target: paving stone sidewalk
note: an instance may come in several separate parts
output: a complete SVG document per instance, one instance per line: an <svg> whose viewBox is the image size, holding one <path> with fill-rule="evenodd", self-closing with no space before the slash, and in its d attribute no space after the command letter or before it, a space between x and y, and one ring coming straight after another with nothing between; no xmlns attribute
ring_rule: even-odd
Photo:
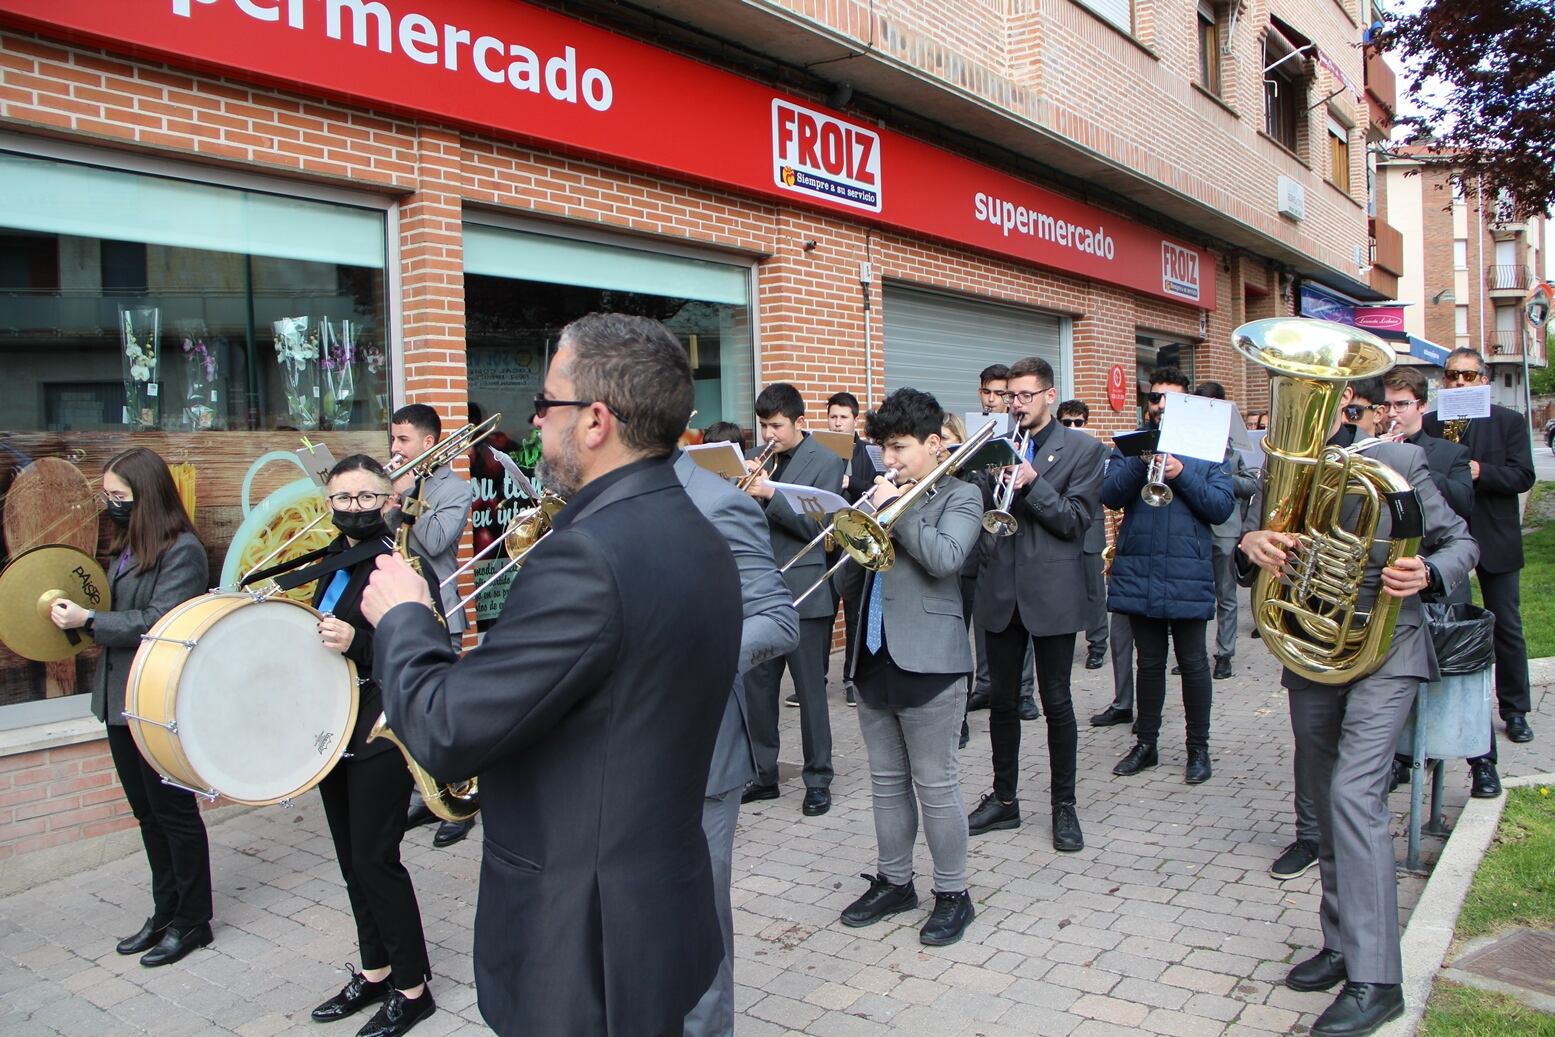
<svg viewBox="0 0 1555 1037"><path fill-rule="evenodd" d="M1110 768L1132 743L1127 727L1089 729L1085 719L1111 701L1111 670L1085 671L1077 658L1074 697L1081 724L1079 802L1087 847L1072 856L1052 852L1046 799L1046 734L1043 722L1025 724L1022 750L1024 827L972 839L969 867L978 916L962 943L930 950L916 940L928 906L861 931L840 926L836 916L865 886L858 874L875 869L866 761L853 714L833 686L836 779L833 810L819 819L801 816L801 785L790 776L781 799L744 808L735 862L737 1004L741 1037L799 1034L828 1037L1164 1034L1184 1036L1304 1032L1330 995L1293 993L1279 984L1290 962L1317 947L1317 870L1284 885L1267 876L1267 867L1291 838L1291 739L1285 702L1270 655L1246 634L1246 613L1234 680L1215 682L1213 780L1194 788L1182 784L1181 704L1171 680L1160 768L1131 779L1114 778ZM272 808L228 815L210 830L216 893L215 944L174 966L151 970L113 952L114 941L137 928L150 908L144 860L137 854L0 899L0 1032L8 1037L227 1034L257 1037L354 1033L358 1024L312 1025L307 1012L345 981L338 964L355 958L353 926L316 795L289 809ZM419 1037L486 1032L474 1000L471 933L479 868L479 825L471 839L448 850L432 849L430 827L410 832L404 844L424 915L439 1011L415 1030ZM1555 770L1555 702L1538 687L1532 745L1500 744L1504 774ZM991 783L986 712L972 714L973 740L962 756L964 790L970 807ZM1451 818L1467 796L1467 772L1460 760L1449 773ZM797 710L784 710L784 759L798 759ZM1423 879L1401 880L1401 924L1419 896ZM1400 860L1407 800L1402 790L1392 798ZM933 871L921 842L915 866L925 900ZM1433 861L1441 843L1426 838L1427 859Z"/></svg>

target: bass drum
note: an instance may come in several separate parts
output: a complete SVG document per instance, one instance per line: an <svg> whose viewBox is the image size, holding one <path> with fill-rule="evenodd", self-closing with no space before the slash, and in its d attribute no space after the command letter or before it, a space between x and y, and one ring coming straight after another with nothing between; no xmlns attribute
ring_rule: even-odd
<svg viewBox="0 0 1555 1037"><path fill-rule="evenodd" d="M355 664L322 644L316 629L322 615L310 606L280 597L257 602L248 594L211 592L185 602L162 617L143 638L127 681L126 720L142 755L168 780L213 800L217 795L242 804L265 805L288 801L316 786L341 759L355 726L359 702Z"/></svg>

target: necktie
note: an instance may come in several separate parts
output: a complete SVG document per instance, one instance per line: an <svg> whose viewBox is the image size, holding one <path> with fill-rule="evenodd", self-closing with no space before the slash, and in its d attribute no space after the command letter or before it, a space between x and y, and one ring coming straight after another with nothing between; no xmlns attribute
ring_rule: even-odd
<svg viewBox="0 0 1555 1037"><path fill-rule="evenodd" d="M318 606L319 611L327 614L331 613L344 591L349 581L349 572L345 568L336 572Z"/></svg>
<svg viewBox="0 0 1555 1037"><path fill-rule="evenodd" d="M866 645L872 654L879 653L883 643L883 596L882 591L883 573L874 574L868 606L866 624Z"/></svg>

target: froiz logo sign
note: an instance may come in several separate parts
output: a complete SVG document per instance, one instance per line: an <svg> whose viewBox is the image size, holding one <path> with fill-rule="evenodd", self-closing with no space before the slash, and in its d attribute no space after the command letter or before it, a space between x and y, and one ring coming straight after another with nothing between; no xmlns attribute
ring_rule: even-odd
<svg viewBox="0 0 1555 1037"><path fill-rule="evenodd" d="M1162 281L1163 291L1170 295L1190 301L1200 301L1199 255L1194 251L1163 241L1162 246Z"/></svg>
<svg viewBox="0 0 1555 1037"><path fill-rule="evenodd" d="M775 98L772 105L773 157L774 183L782 189L877 213L881 211L880 136L870 129Z"/></svg>

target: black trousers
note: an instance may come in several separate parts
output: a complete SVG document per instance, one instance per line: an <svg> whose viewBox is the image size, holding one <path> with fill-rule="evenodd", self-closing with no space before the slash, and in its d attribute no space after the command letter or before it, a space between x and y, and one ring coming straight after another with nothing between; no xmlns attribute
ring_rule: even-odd
<svg viewBox="0 0 1555 1037"><path fill-rule="evenodd" d="M1050 796L1052 805L1074 804L1077 766L1077 725L1072 703L1070 681L1076 633L1032 637L1024 627L1017 611L1004 631L986 631L987 657L990 675L990 735L994 776L994 791L1001 801L1009 802L1017 799L1021 726L1019 715L1019 687L1029 642L1033 653L1037 688L1047 726L1051 775Z"/></svg>
<svg viewBox="0 0 1555 1037"><path fill-rule="evenodd" d="M1505 573L1487 573L1482 569L1477 571L1484 607L1495 615L1494 646L1496 660L1495 681L1499 712L1503 719L1514 714L1527 714L1531 709L1530 678L1520 607L1520 571Z"/></svg>
<svg viewBox="0 0 1555 1037"><path fill-rule="evenodd" d="M430 971L419 909L411 879L400 858L400 846L413 782L400 753L389 751L339 764L318 786L357 928L362 969L367 970L389 967L394 988L404 990L428 980Z"/></svg>
<svg viewBox="0 0 1555 1037"><path fill-rule="evenodd" d="M1137 650L1136 694L1138 711L1137 738L1140 743L1155 746L1159 736L1165 699L1166 665L1169 635L1181 670L1183 700L1186 717L1186 745L1188 749L1208 749L1212 700L1212 681L1206 646L1207 620L1163 619L1131 615L1129 619Z"/></svg>
<svg viewBox="0 0 1555 1037"><path fill-rule="evenodd" d="M107 724L107 737L111 755L123 790L139 826L152 876L153 918L158 926L169 924L182 929L211 921L213 911L210 862L207 836L195 795L164 783L159 773L142 757L127 726Z"/></svg>
<svg viewBox="0 0 1555 1037"><path fill-rule="evenodd" d="M799 702L803 759L803 780L806 788L829 789L833 778L832 739L823 665L830 650L832 618L800 619L800 642L789 654L755 665L745 675L751 739L759 784L777 784L778 778L780 682L785 668L790 672Z"/></svg>

